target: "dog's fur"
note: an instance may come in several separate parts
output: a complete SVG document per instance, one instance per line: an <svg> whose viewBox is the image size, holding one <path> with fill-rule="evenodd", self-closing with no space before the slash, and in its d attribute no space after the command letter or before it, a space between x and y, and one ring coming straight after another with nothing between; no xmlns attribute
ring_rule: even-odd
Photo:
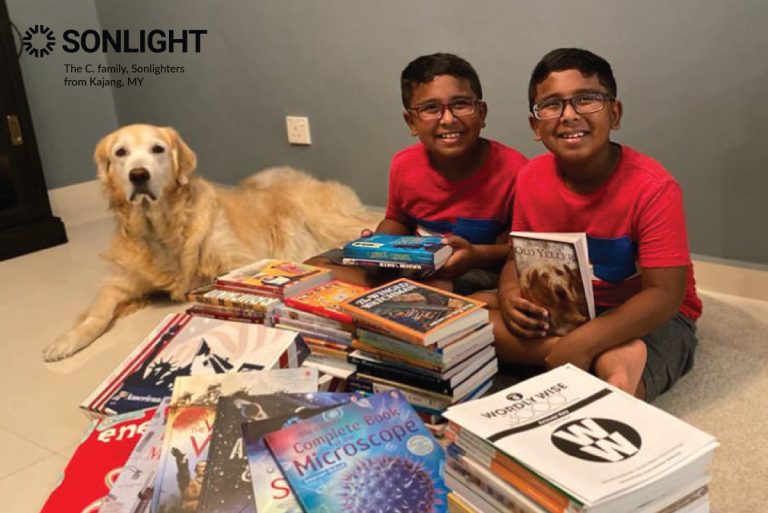
<svg viewBox="0 0 768 513"><path fill-rule="evenodd" d="M589 315L585 296L580 277L575 269L564 263L539 262L524 270L519 280L522 293L525 298L547 309L549 314L550 334L555 335L564 335L589 320Z"/></svg>
<svg viewBox="0 0 768 513"><path fill-rule="evenodd" d="M269 257L300 261L359 236L362 229L374 227L378 217L366 211L353 191L338 182L321 182L304 173L285 167L265 170L246 179L235 188L220 187L192 174L196 166L196 155L172 128L132 124L105 136L96 146L94 157L99 178L116 218L117 228L107 257L115 266L114 271L106 277L94 303L79 323L44 350L44 360L51 361L63 359L87 346L107 329L115 318L140 306L151 292L167 292L173 300L184 300L186 292L221 273L262 258Z"/></svg>

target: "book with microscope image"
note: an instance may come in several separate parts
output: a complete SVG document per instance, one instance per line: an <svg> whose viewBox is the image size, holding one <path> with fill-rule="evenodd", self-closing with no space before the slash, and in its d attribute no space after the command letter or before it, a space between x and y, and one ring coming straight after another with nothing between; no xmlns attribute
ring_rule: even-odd
<svg viewBox="0 0 768 513"><path fill-rule="evenodd" d="M274 394L264 395L257 391L256 394L237 392L230 396L222 397L218 402L208 458L208 467L204 481L197 513L227 513L231 512L246 513L264 513L262 507L258 505L258 499L267 496L266 488L259 486L255 503L254 488L244 445L242 425L251 421L256 424L267 423L274 419L281 419L326 404L334 406L349 401L349 394L321 393L311 393L299 394L278 392ZM280 423L275 429L282 427Z"/></svg>
<svg viewBox="0 0 768 513"><path fill-rule="evenodd" d="M260 370L265 369L298 367L309 354L309 349L298 334L261 325L192 316L185 314L172 314L167 316L81 405L86 412L94 416L112 415L158 405L163 398L171 395L175 378L180 376L214 374Z"/></svg>
<svg viewBox="0 0 768 513"><path fill-rule="evenodd" d="M318 381L317 371L310 369L282 369L253 372L179 377L174 385L157 473L151 511L155 513L169 513L179 511L197 511L202 486L208 470L208 456L213 427L216 415L216 404L220 398L238 394L273 393L292 391L307 392L317 391Z"/></svg>
<svg viewBox="0 0 768 513"><path fill-rule="evenodd" d="M266 443L296 498L306 512L369 511L373 503L378 511L447 512L447 488L444 482L444 451L399 391L391 391L364 397L353 396L348 404L330 409L265 436Z"/></svg>
<svg viewBox="0 0 768 513"><path fill-rule="evenodd" d="M170 402L170 398L166 398L157 408L154 415L141 436L141 438L128 459L100 508L98 513L148 513L154 489L154 482L159 462L163 436Z"/></svg>

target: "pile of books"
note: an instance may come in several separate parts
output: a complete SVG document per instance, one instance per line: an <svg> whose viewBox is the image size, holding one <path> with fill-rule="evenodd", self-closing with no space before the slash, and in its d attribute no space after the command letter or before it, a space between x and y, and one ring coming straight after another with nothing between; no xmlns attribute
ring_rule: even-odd
<svg viewBox="0 0 768 513"><path fill-rule="evenodd" d="M284 303L275 308L272 315L273 326L299 332L310 349L311 354L304 362L304 366L312 367L341 380L345 380L356 371L356 366L348 361L348 356L352 349L352 343L356 336L356 327L351 316L340 310L340 305L343 301L367 291L366 287L354 285L337 280L333 280L301 293L284 299Z"/></svg>
<svg viewBox="0 0 768 513"><path fill-rule="evenodd" d="M378 268L385 268L415 271L425 275L434 272L444 265L452 253L452 247L442 243L442 236L409 236L376 234L353 241L344 246L342 252L342 264Z"/></svg>
<svg viewBox="0 0 768 513"><path fill-rule="evenodd" d="M432 425L441 423L440 414L450 405L479 396L490 387L491 380L498 370L491 326L484 303L405 279L400 279L361 294L342 303L341 308L353 317L358 326L358 339L351 342L355 350L348 359L357 366L357 373L348 379L349 389L370 392L399 389L427 423Z"/></svg>
<svg viewBox="0 0 768 513"><path fill-rule="evenodd" d="M444 415L450 423L446 436L453 442L448 449L446 482L453 492L449 498L449 509L456 512L597 513L705 513L709 511L708 483L710 479L708 467L718 442L713 437L569 364L555 369L485 398L449 408Z"/></svg>
<svg viewBox="0 0 768 513"><path fill-rule="evenodd" d="M199 513L234 511L242 513L301 511L368 511L363 506L374 500L381 511L445 511L448 491L443 479L445 453L398 391L370 395L317 392L318 374L315 369L287 369L256 372L177 377L172 395L156 407L97 420L67 466L64 478L43 507L42 513L92 511L103 513L131 513L193 511Z"/></svg>

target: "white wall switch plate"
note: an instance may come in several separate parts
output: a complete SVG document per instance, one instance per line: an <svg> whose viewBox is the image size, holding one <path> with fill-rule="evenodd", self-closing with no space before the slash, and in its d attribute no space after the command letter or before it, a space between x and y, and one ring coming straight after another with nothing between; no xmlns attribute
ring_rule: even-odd
<svg viewBox="0 0 768 513"><path fill-rule="evenodd" d="M306 145L311 145L311 140L309 122L308 117L298 116L286 116L286 122L287 136L289 144Z"/></svg>

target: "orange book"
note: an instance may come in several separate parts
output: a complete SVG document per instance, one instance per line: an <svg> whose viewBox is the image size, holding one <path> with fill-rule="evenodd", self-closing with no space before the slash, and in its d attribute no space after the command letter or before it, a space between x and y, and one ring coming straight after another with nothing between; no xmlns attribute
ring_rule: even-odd
<svg viewBox="0 0 768 513"><path fill-rule="evenodd" d="M293 308L336 320L343 323L352 323L352 318L349 314L342 312L339 305L345 300L358 295L368 290L369 288L348 283L338 280L333 280L327 283L317 286L305 292L285 300L285 304Z"/></svg>

